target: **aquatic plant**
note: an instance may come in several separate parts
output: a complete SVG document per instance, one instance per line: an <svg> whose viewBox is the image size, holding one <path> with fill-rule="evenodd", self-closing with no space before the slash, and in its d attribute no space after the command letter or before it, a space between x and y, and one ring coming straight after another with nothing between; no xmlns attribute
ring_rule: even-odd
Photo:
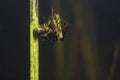
<svg viewBox="0 0 120 80"><path fill-rule="evenodd" d="M30 0L30 80L39 80L39 45L38 38L35 38L33 34L33 30L39 26L38 13L38 0Z"/></svg>

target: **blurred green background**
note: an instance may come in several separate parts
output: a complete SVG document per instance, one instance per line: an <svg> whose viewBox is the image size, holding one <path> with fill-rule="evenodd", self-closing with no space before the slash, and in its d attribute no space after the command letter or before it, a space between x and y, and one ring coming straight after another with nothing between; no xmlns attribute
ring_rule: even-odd
<svg viewBox="0 0 120 80"><path fill-rule="evenodd" d="M53 43L49 41L40 42L39 47L40 45L40 80L120 80L120 63L119 65L120 57L120 40L120 26L120 12L119 7L120 9L119 3L120 1L114 0L115 1L109 0L54 0L39 0L39 16L40 24L42 24L47 21L51 13L51 8L53 8L55 12L60 14L63 20L67 21L68 23L72 25L70 29L71 29L66 36L64 41L60 42L59 41L54 43ZM0 80L29 80L29 73L30 75L29 68L29 24L29 7L29 0L22 0L18 1L12 0L5 0L0 2L0 34L1 54L0 58L1 64L0 69L1 75Z"/></svg>

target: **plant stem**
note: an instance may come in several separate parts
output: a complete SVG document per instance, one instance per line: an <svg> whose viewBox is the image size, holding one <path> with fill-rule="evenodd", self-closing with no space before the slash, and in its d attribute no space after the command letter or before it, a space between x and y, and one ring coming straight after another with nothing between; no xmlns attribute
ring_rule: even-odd
<svg viewBox="0 0 120 80"><path fill-rule="evenodd" d="M38 39L35 39L33 34L33 30L37 27L39 26L38 13L38 0L30 0L30 80L39 80L39 54L38 56L39 50L39 46Z"/></svg>
<svg viewBox="0 0 120 80"><path fill-rule="evenodd" d="M117 42L115 46L115 50L113 56L113 61L110 67L110 71L108 75L108 80L113 80L115 72L115 70L117 63L119 53L120 47L119 46L120 44Z"/></svg>

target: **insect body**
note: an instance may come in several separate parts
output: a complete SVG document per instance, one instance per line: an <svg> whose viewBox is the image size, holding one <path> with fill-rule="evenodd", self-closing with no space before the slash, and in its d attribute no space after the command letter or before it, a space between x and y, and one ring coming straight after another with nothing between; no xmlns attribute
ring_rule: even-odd
<svg viewBox="0 0 120 80"><path fill-rule="evenodd" d="M61 20L63 19L61 19L59 14L53 13L55 14L53 14L49 17L48 22L43 24L44 25L40 25L40 27L35 29L34 30L34 31L38 36L43 37L47 37L51 39L52 37L54 41L55 40L60 40L64 38L65 29L64 26L68 26Z"/></svg>

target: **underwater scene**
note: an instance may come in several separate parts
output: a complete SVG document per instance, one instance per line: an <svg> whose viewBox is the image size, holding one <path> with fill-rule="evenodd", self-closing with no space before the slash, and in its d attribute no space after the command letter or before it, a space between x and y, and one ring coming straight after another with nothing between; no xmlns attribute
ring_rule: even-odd
<svg viewBox="0 0 120 80"><path fill-rule="evenodd" d="M2 0L0 3L0 37L1 35L0 42L1 48L0 55L0 76L1 74L0 80L120 80L120 4L119 6L120 1L116 0Z"/></svg>

